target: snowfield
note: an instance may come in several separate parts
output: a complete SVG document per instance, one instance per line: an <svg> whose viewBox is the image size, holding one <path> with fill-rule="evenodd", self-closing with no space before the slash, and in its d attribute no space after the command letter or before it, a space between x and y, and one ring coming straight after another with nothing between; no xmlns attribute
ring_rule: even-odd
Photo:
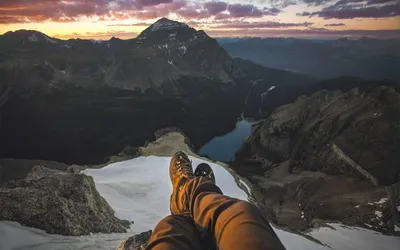
<svg viewBox="0 0 400 250"><path fill-rule="evenodd" d="M168 175L169 157L148 156L111 164L101 169L89 169L84 171L85 174L93 176L99 193L104 197L115 211L117 217L133 221L130 232L123 234L96 234L89 236L74 237L55 235L50 235L40 230L22 226L15 222L0 222L0 250L35 249L46 250L77 249L116 249L122 241L133 234L153 229L157 222L169 213L169 199L172 188ZM326 245L318 244L299 235L287 232L277 228L275 230L288 250L305 250L330 249L351 250L355 249L370 250L380 249L385 250L395 250L400 246L400 237L385 236L373 231L359 228L351 228L336 224L331 224L332 228L321 228L313 231L308 234ZM237 184L230 172L218 164L208 162L215 172L217 183L225 194L234 197L245 200L249 197ZM191 157L194 168L200 163L205 161L199 158ZM237 180L241 187L250 188L241 180Z"/></svg>

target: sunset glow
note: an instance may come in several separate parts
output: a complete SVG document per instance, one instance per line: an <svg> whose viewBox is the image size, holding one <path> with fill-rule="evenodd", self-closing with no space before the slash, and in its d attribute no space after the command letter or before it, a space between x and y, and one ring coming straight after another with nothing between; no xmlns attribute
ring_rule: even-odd
<svg viewBox="0 0 400 250"><path fill-rule="evenodd" d="M124 39L136 37L141 31L161 17L166 17L179 21L183 21L197 29L203 29L213 37L239 37L246 36L269 37L297 37L320 38L357 37L400 38L400 5L398 1L386 0L286 0L246 0L242 1L234 0L216 1L202 0L34 0L2 0L0 4L0 33L22 29L37 30L54 37L65 39L71 38L108 39L114 36Z"/></svg>

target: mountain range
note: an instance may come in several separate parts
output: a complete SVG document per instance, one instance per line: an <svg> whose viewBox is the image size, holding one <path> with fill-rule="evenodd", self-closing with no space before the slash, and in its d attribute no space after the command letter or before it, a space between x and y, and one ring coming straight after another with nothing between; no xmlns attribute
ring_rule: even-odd
<svg viewBox="0 0 400 250"><path fill-rule="evenodd" d="M126 40L113 38L108 41L99 41L75 39L63 40L52 38L40 32L24 30L6 33L0 37L0 75L1 89L8 90L10 96L3 107L0 136L1 140L1 156L6 157L55 160L71 163L97 163L105 161L105 157L118 153L127 145L138 146L153 138L154 131L169 126L179 126L190 138L197 149L214 136L225 132L234 126L236 119L247 109L245 102L247 96L261 96L258 92L276 85L296 85L315 81L314 78L282 70L268 69L238 58L233 59L218 43L203 31L198 31L185 24L162 18L146 29L137 38ZM256 80L259 88L252 88Z"/></svg>
<svg viewBox="0 0 400 250"><path fill-rule="evenodd" d="M400 82L399 66L400 64L400 41L397 39L377 39L369 38L353 39L343 38L335 40L312 40L292 38L220 38L219 41L222 47L233 57L238 57L249 60L264 66L279 69L325 78L329 78L346 76L353 77L359 77L371 80L388 80Z"/></svg>

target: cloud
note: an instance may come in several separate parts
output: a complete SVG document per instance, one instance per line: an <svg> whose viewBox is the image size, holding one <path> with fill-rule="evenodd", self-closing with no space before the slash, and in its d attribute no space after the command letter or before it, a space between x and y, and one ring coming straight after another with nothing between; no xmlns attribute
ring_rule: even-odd
<svg viewBox="0 0 400 250"><path fill-rule="evenodd" d="M367 5L384 4L391 3L395 4L394 3L397 1L395 0L370 0L367 3Z"/></svg>
<svg viewBox="0 0 400 250"><path fill-rule="evenodd" d="M343 23L333 23L329 24L326 24L323 26L328 27L334 27L345 26L345 24Z"/></svg>
<svg viewBox="0 0 400 250"><path fill-rule="evenodd" d="M192 8L186 8L177 11L176 14L183 18L187 20L194 19L201 19L210 17L210 14L205 10L199 10Z"/></svg>
<svg viewBox="0 0 400 250"><path fill-rule="evenodd" d="M317 16L321 17L325 19L342 19L365 18L372 18L393 17L400 16L400 4L396 4L392 5L374 6L357 8L352 6L346 6L338 8L333 6L329 6L317 12L313 12L310 16Z"/></svg>
<svg viewBox="0 0 400 250"><path fill-rule="evenodd" d="M225 2L207 2L203 4L203 6L207 11L210 15L215 15L226 10L227 10L228 6L229 5Z"/></svg>
<svg viewBox="0 0 400 250"><path fill-rule="evenodd" d="M309 5L319 6L319 5L327 3L327 2L331 2L333 0L301 0L305 3Z"/></svg>
<svg viewBox="0 0 400 250"><path fill-rule="evenodd" d="M162 16L167 15L172 12L180 9L188 3L184 0L32 0L28 1L24 0L1 0L0 11L1 23L16 23L39 22L49 21L62 22L70 22L77 21L83 17L98 17L99 20L121 20L129 18L148 19L156 18Z"/></svg>
<svg viewBox="0 0 400 250"><path fill-rule="evenodd" d="M260 9L253 5L247 4L248 5L237 4L233 4L228 6L228 10L231 16L231 17L235 18L246 17L261 17L267 14L268 12L265 11Z"/></svg>
<svg viewBox="0 0 400 250"><path fill-rule="evenodd" d="M259 8L251 4L230 4L226 1L208 1L204 2L200 1L180 0L29 0L1 0L0 11L0 23L27 23L31 22L36 23L48 21L61 22L73 22L81 20L83 18L92 18L101 21L110 21L123 20L131 18L135 18L140 20L153 19L169 15L173 13L186 20L197 19L213 18L217 20L232 18L261 17L268 15L277 15L281 11L277 8Z"/></svg>
<svg viewBox="0 0 400 250"><path fill-rule="evenodd" d="M143 7L144 6L156 6L160 4L171 3L174 1L172 0L136 0L136 4L139 6ZM126 1L124 2L128 2L130 1Z"/></svg>
<svg viewBox="0 0 400 250"><path fill-rule="evenodd" d="M265 8L261 9L253 5L249 4L245 5L241 4L229 4L225 2L220 2L212 1L199 4L194 3L188 4L175 12L179 17L187 20L196 19L203 19L211 17L216 20L229 19L235 18L258 17L262 17L268 15L274 16L281 12L276 8Z"/></svg>
<svg viewBox="0 0 400 250"><path fill-rule="evenodd" d="M340 0L335 3L331 5L325 7L318 11L312 13L308 12L297 13L297 16L307 16L311 17L316 16L321 17L325 19L342 19L365 18L376 18L393 17L400 16L400 3L396 2L396 0Z"/></svg>
<svg viewBox="0 0 400 250"><path fill-rule="evenodd" d="M295 15L300 16L309 16L313 13L307 12L301 12L303 13L298 13Z"/></svg>
<svg viewBox="0 0 400 250"><path fill-rule="evenodd" d="M309 28L304 30L294 29L285 29L281 30L269 29L256 29L228 30L209 30L205 32L210 35L214 37L293 37L322 38L326 38L328 39L346 37L359 38L363 37L386 38L400 38L400 30L332 30L321 28Z"/></svg>
<svg viewBox="0 0 400 250"><path fill-rule="evenodd" d="M296 5L297 3L297 1L295 0L259 0L258 2L262 4L267 4L273 7L282 9L287 7L291 5Z"/></svg>
<svg viewBox="0 0 400 250"><path fill-rule="evenodd" d="M299 27L308 27L312 25L314 23L310 22L296 23L275 22L272 21L258 22L234 21L235 22L227 22L223 24L212 26L212 28L217 29L225 29L229 28L244 29L265 28L278 28Z"/></svg>

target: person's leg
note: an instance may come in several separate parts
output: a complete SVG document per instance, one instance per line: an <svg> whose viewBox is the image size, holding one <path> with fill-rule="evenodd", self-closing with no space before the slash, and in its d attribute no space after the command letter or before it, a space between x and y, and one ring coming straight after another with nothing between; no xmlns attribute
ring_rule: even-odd
<svg viewBox="0 0 400 250"><path fill-rule="evenodd" d="M236 249L259 250L278 250L285 249L267 220L256 206L248 202L236 199L223 195L220 189L209 179L202 177L190 180L185 186L185 191L186 198L189 202L189 211L203 237L210 234L220 250L232 250Z"/></svg>
<svg viewBox="0 0 400 250"><path fill-rule="evenodd" d="M172 215L168 216L159 222L155 228L149 240L146 250L181 250L186 249L201 250L199 236L198 234L192 218L188 215L179 214L181 215Z"/></svg>
<svg viewBox="0 0 400 250"><path fill-rule="evenodd" d="M258 250L279 250L284 249L282 244L271 227L268 221L257 207L247 202L224 196L221 191L215 184L211 174L207 174L203 177L195 177L190 160L186 154L182 152L178 152L171 158L170 169L170 176L173 187L170 203L171 214L176 214L189 213L194 221L201 239L211 239L211 242L215 242L217 246L220 250L233 250L237 249ZM210 167L208 172L206 167L198 173L207 172L213 173Z"/></svg>

